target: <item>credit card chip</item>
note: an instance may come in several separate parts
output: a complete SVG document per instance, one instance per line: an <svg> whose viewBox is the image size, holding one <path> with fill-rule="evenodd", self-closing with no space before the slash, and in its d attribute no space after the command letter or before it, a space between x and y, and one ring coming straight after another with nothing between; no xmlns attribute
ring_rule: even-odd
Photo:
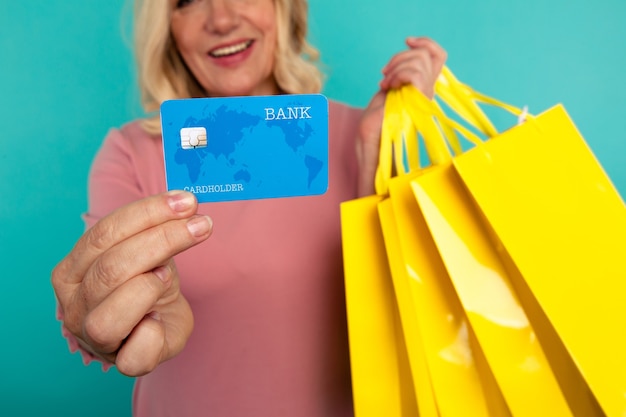
<svg viewBox="0 0 626 417"><path fill-rule="evenodd" d="M206 128L202 127L187 127L185 128L181 128L180 131L181 147L184 149L191 149L202 148L207 146L207 135Z"/></svg>

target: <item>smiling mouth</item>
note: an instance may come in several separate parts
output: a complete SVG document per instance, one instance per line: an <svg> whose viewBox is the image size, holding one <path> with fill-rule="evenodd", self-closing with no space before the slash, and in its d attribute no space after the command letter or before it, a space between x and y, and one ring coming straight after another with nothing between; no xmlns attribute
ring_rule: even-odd
<svg viewBox="0 0 626 417"><path fill-rule="evenodd" d="M254 40L249 40L244 42L216 49L209 52L209 55L213 57L218 58L229 56L239 53L249 48L252 44Z"/></svg>

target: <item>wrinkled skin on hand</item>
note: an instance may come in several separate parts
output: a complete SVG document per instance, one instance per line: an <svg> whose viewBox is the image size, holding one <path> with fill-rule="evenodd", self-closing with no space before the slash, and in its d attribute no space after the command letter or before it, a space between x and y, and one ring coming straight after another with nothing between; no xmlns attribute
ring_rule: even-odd
<svg viewBox="0 0 626 417"><path fill-rule="evenodd" d="M169 192L137 201L119 209L102 219L84 234L72 250L52 271L52 283L64 321L64 325L78 341L81 347L106 362L113 363L121 373L131 376L140 376L151 371L162 362L171 358L182 350L193 329L193 318L190 307L181 292L173 256L207 239L212 232L212 221L207 217L196 214L197 202L193 194L181 192Z"/></svg>

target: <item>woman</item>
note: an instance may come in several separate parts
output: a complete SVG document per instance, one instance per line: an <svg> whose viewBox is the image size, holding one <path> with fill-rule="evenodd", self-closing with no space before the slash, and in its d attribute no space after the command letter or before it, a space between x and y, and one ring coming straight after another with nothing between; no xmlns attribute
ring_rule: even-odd
<svg viewBox="0 0 626 417"><path fill-rule="evenodd" d="M348 349L343 293L339 202L372 193L385 91L410 82L432 97L434 82L445 62L445 52L430 39L408 38L408 49L395 55L384 69L380 89L364 111L329 101L329 190L323 196L207 204L199 206L191 193L166 192L158 118L136 121L110 131L94 162L90 176L89 213L85 216L88 231L51 274L65 335L73 349L79 349L87 361L95 358L127 375L137 376L133 407L135 416L348 416L352 414ZM320 92L321 76L315 65L317 51L306 42L307 0L145 0L136 4L136 49L142 98L148 112L156 111L163 100L173 98Z"/></svg>

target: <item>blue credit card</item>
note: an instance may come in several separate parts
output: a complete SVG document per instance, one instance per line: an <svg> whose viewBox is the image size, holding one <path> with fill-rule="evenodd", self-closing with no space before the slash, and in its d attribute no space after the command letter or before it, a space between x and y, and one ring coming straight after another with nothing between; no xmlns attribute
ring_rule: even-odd
<svg viewBox="0 0 626 417"><path fill-rule="evenodd" d="M165 101L160 107L167 190L186 190L194 193L199 202L213 202L318 195L325 193L328 187L328 99L320 94L181 99Z"/></svg>

